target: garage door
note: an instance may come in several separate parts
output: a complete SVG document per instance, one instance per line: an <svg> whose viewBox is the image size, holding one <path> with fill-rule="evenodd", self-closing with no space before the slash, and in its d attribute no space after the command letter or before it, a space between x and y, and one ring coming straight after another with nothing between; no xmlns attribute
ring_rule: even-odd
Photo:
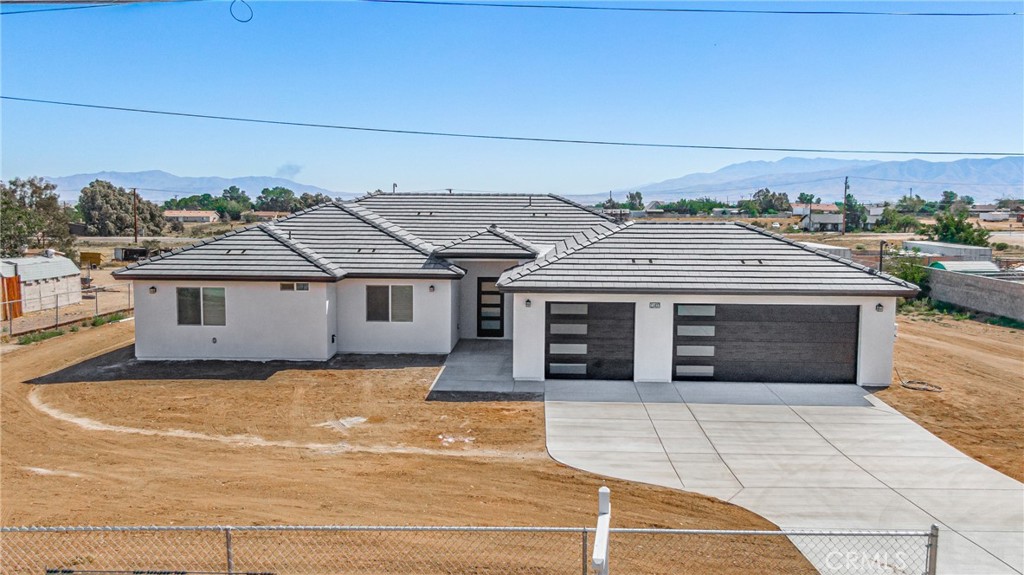
<svg viewBox="0 0 1024 575"><path fill-rule="evenodd" d="M854 383L856 378L857 343L859 306L750 305L677 304L675 308L675 379L756 382Z"/></svg>
<svg viewBox="0 0 1024 575"><path fill-rule="evenodd" d="M547 306L546 321L545 378L632 380L634 355L634 303L567 303L549 302Z"/></svg>

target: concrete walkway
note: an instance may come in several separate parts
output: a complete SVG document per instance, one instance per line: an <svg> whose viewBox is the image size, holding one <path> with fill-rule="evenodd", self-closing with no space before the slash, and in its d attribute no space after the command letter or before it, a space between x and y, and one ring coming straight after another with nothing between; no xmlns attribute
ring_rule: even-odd
<svg viewBox="0 0 1024 575"><path fill-rule="evenodd" d="M548 382L545 396L547 444L550 455L562 463L598 474L707 494L747 508L785 529L927 530L932 524L940 525L939 574L1019 574L1024 572L1024 485L964 455L861 388L843 385L701 383L635 384L628 382Z"/></svg>
<svg viewBox="0 0 1024 575"><path fill-rule="evenodd" d="M512 377L512 341L499 339L461 339L445 360L444 366L428 395L427 400L448 401L541 401L544 396L544 382L515 382Z"/></svg>

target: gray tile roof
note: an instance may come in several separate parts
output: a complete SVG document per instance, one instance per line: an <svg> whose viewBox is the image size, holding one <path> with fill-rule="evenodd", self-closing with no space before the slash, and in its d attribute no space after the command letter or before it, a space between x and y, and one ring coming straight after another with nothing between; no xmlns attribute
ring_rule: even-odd
<svg viewBox="0 0 1024 575"><path fill-rule="evenodd" d="M806 247L785 238L745 224L731 223L631 223L591 238L569 242L556 252L505 272L497 284L505 291L749 294L766 295L860 295L905 296L918 292L916 286L848 260Z"/></svg>
<svg viewBox="0 0 1024 575"><path fill-rule="evenodd" d="M357 203L425 240L438 245L443 245L465 237L493 224L535 245L550 245L574 233L597 227L608 227L614 225L609 218L576 202L554 195L462 193L452 194L424 193L382 193L357 198Z"/></svg>
<svg viewBox="0 0 1024 575"><path fill-rule="evenodd" d="M328 203L308 209L272 223L264 223L203 241L195 245L133 264L114 272L116 277L126 279L175 279L284 280L335 281L344 277L462 277L464 270L431 254L436 248L357 206Z"/></svg>
<svg viewBox="0 0 1024 575"><path fill-rule="evenodd" d="M460 268L434 255L436 246L423 241L403 229L358 205L331 203L315 207L277 221L273 224L344 270L346 277L461 277L465 272Z"/></svg>
<svg viewBox="0 0 1024 575"><path fill-rule="evenodd" d="M445 244L438 249L437 254L447 258L470 257L532 259L544 251L529 242L495 225L492 225Z"/></svg>
<svg viewBox="0 0 1024 575"><path fill-rule="evenodd" d="M344 276L344 271L326 259L314 253L300 242L288 239L287 234L266 223L235 231L129 265L114 272L115 277L122 279L208 279L253 280L265 279L307 281L332 281Z"/></svg>

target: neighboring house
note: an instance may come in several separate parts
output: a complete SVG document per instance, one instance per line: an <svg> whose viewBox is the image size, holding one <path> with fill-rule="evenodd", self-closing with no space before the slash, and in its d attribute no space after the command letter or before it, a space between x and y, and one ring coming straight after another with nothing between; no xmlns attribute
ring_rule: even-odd
<svg viewBox="0 0 1024 575"><path fill-rule="evenodd" d="M840 213L822 213L812 212L811 214L805 215L800 219L799 225L800 229L813 232L834 231L841 231L844 216Z"/></svg>
<svg viewBox="0 0 1024 575"><path fill-rule="evenodd" d="M993 204L977 204L979 205L974 205L969 208L969 212L970 216L978 217L985 213L994 212L999 208Z"/></svg>
<svg viewBox="0 0 1024 575"><path fill-rule="evenodd" d="M887 206L883 205L865 205L866 211L868 216L878 217L882 215L884 211Z"/></svg>
<svg viewBox="0 0 1024 575"><path fill-rule="evenodd" d="M791 206L793 216L804 216L813 213L839 213L840 209L834 204L818 204L792 203Z"/></svg>
<svg viewBox="0 0 1024 575"><path fill-rule="evenodd" d="M687 380L824 382L888 385L891 377L896 298L916 294L914 285L741 223L618 223L594 210L554 195L400 194L368 195L353 202L321 205L272 223L263 223L122 268L114 277L133 280L136 300L136 354L139 359L325 360L337 353L449 353L460 339L494 338L512 341L512 375L519 380L558 378L621 379L652 382Z"/></svg>
<svg viewBox="0 0 1024 575"><path fill-rule="evenodd" d="M164 220L171 222L192 223L213 223L220 220L220 216L216 211L194 210L165 210L163 213Z"/></svg>
<svg viewBox="0 0 1024 575"><path fill-rule="evenodd" d="M4 318L17 317L26 313L81 303L81 289L80 270L72 260L48 250L44 255L3 259L0 263L0 275L3 279Z"/></svg>

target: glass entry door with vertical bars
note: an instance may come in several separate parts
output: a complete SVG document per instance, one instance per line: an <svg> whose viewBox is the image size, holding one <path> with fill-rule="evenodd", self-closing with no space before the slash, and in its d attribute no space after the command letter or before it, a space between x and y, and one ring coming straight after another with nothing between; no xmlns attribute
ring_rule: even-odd
<svg viewBox="0 0 1024 575"><path fill-rule="evenodd" d="M478 296L477 307L477 337L504 337L504 295L498 291L496 283L499 279L495 277L487 278L482 277L478 279L477 292Z"/></svg>

